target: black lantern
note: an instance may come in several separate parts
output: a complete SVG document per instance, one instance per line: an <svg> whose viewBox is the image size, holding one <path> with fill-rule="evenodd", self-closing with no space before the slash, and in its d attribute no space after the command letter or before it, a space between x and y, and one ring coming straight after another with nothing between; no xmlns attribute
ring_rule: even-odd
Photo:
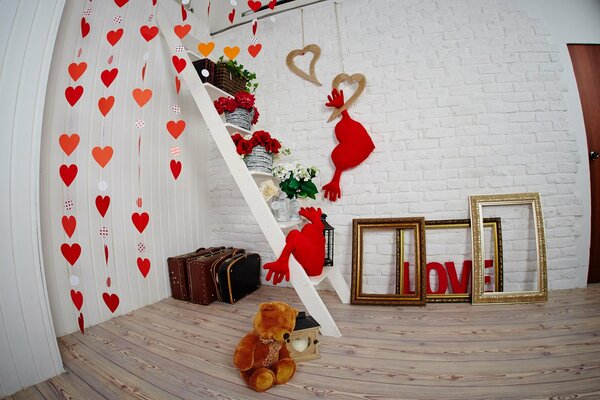
<svg viewBox="0 0 600 400"><path fill-rule="evenodd" d="M324 266L333 266L334 242L334 228L326 221L327 215L323 213L321 217L321 220L324 226L323 232L325 239L325 259Z"/></svg>

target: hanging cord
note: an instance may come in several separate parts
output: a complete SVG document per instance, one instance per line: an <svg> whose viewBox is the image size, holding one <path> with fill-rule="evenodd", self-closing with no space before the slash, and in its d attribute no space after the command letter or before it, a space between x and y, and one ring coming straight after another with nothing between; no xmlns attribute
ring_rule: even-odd
<svg viewBox="0 0 600 400"><path fill-rule="evenodd" d="M340 26L338 10L338 5L342 5L336 1L335 3L334 1L334 8L336 20L337 35L338 39L339 47L340 63L342 72L345 72L344 66L343 53L342 43L340 30Z"/></svg>
<svg viewBox="0 0 600 400"><path fill-rule="evenodd" d="M303 8L300 9L301 15L301 23L302 41L302 48L306 47L305 46L305 38L304 21L304 17Z"/></svg>

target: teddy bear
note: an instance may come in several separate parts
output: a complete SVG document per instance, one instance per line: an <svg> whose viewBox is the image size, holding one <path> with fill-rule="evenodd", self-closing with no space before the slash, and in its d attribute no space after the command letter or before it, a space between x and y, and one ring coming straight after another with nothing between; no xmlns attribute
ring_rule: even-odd
<svg viewBox="0 0 600 400"><path fill-rule="evenodd" d="M289 354L286 344L290 339L291 334L294 329L298 311L284 303L278 302L260 303L259 310L254 318L253 331L242 338L236 347L233 360L234 364L240 371L241 376L250 388L259 392L265 391L277 384L283 384L290 380L296 371L296 364Z"/></svg>

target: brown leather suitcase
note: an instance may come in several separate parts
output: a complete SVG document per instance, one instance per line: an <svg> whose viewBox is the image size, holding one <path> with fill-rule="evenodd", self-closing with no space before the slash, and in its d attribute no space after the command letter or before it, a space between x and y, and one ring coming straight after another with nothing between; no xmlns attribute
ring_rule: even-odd
<svg viewBox="0 0 600 400"><path fill-rule="evenodd" d="M169 275L169 279L173 298L186 301L189 300L189 295L187 277L186 260L195 257L205 254L215 253L220 250L224 249L224 247L212 247L207 249L203 248L200 248L193 252L173 257L169 257L167 260Z"/></svg>
<svg viewBox="0 0 600 400"><path fill-rule="evenodd" d="M215 265L213 269L213 275L215 282L217 292L217 296L220 301L232 304L256 290L260 287L260 282L261 260L260 255L255 253L240 253L231 256L221 262L220 265Z"/></svg>
<svg viewBox="0 0 600 400"><path fill-rule="evenodd" d="M207 254L191 258L186 260L187 268L187 279L189 287L189 301L196 304L208 305L218 299L215 283L213 277L213 273L215 266L220 266L224 260L235 254L244 253L243 249L227 248L213 254Z"/></svg>

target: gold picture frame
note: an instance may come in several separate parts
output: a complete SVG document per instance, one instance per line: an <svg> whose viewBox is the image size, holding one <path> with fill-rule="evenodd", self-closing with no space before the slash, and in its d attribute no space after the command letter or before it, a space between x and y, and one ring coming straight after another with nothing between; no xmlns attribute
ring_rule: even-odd
<svg viewBox="0 0 600 400"><path fill-rule="evenodd" d="M541 302L547 300L547 273L545 239L540 193L516 193L510 194L475 195L469 197L470 216L472 224L471 234L472 238L473 269L472 282L472 304L505 303L518 303ZM484 263L482 250L484 245L482 236L483 228L483 207L490 206L509 206L530 205L535 238L537 290L529 290L494 292L484 292ZM503 268L506 272L506 255L505 253Z"/></svg>
<svg viewBox="0 0 600 400"><path fill-rule="evenodd" d="M351 288L351 304L392 305L411 305L422 306L426 304L425 273L425 221L423 217L415 218L385 218L353 219L352 275ZM364 267L363 262L364 254L363 249L365 232L387 230L395 235L398 229L413 231L415 262L414 276L415 290L413 294L393 293L364 293L363 286ZM404 258L404 248L395 247L395 271L398 271L397 261ZM398 288L400 276L396 276L396 288Z"/></svg>

